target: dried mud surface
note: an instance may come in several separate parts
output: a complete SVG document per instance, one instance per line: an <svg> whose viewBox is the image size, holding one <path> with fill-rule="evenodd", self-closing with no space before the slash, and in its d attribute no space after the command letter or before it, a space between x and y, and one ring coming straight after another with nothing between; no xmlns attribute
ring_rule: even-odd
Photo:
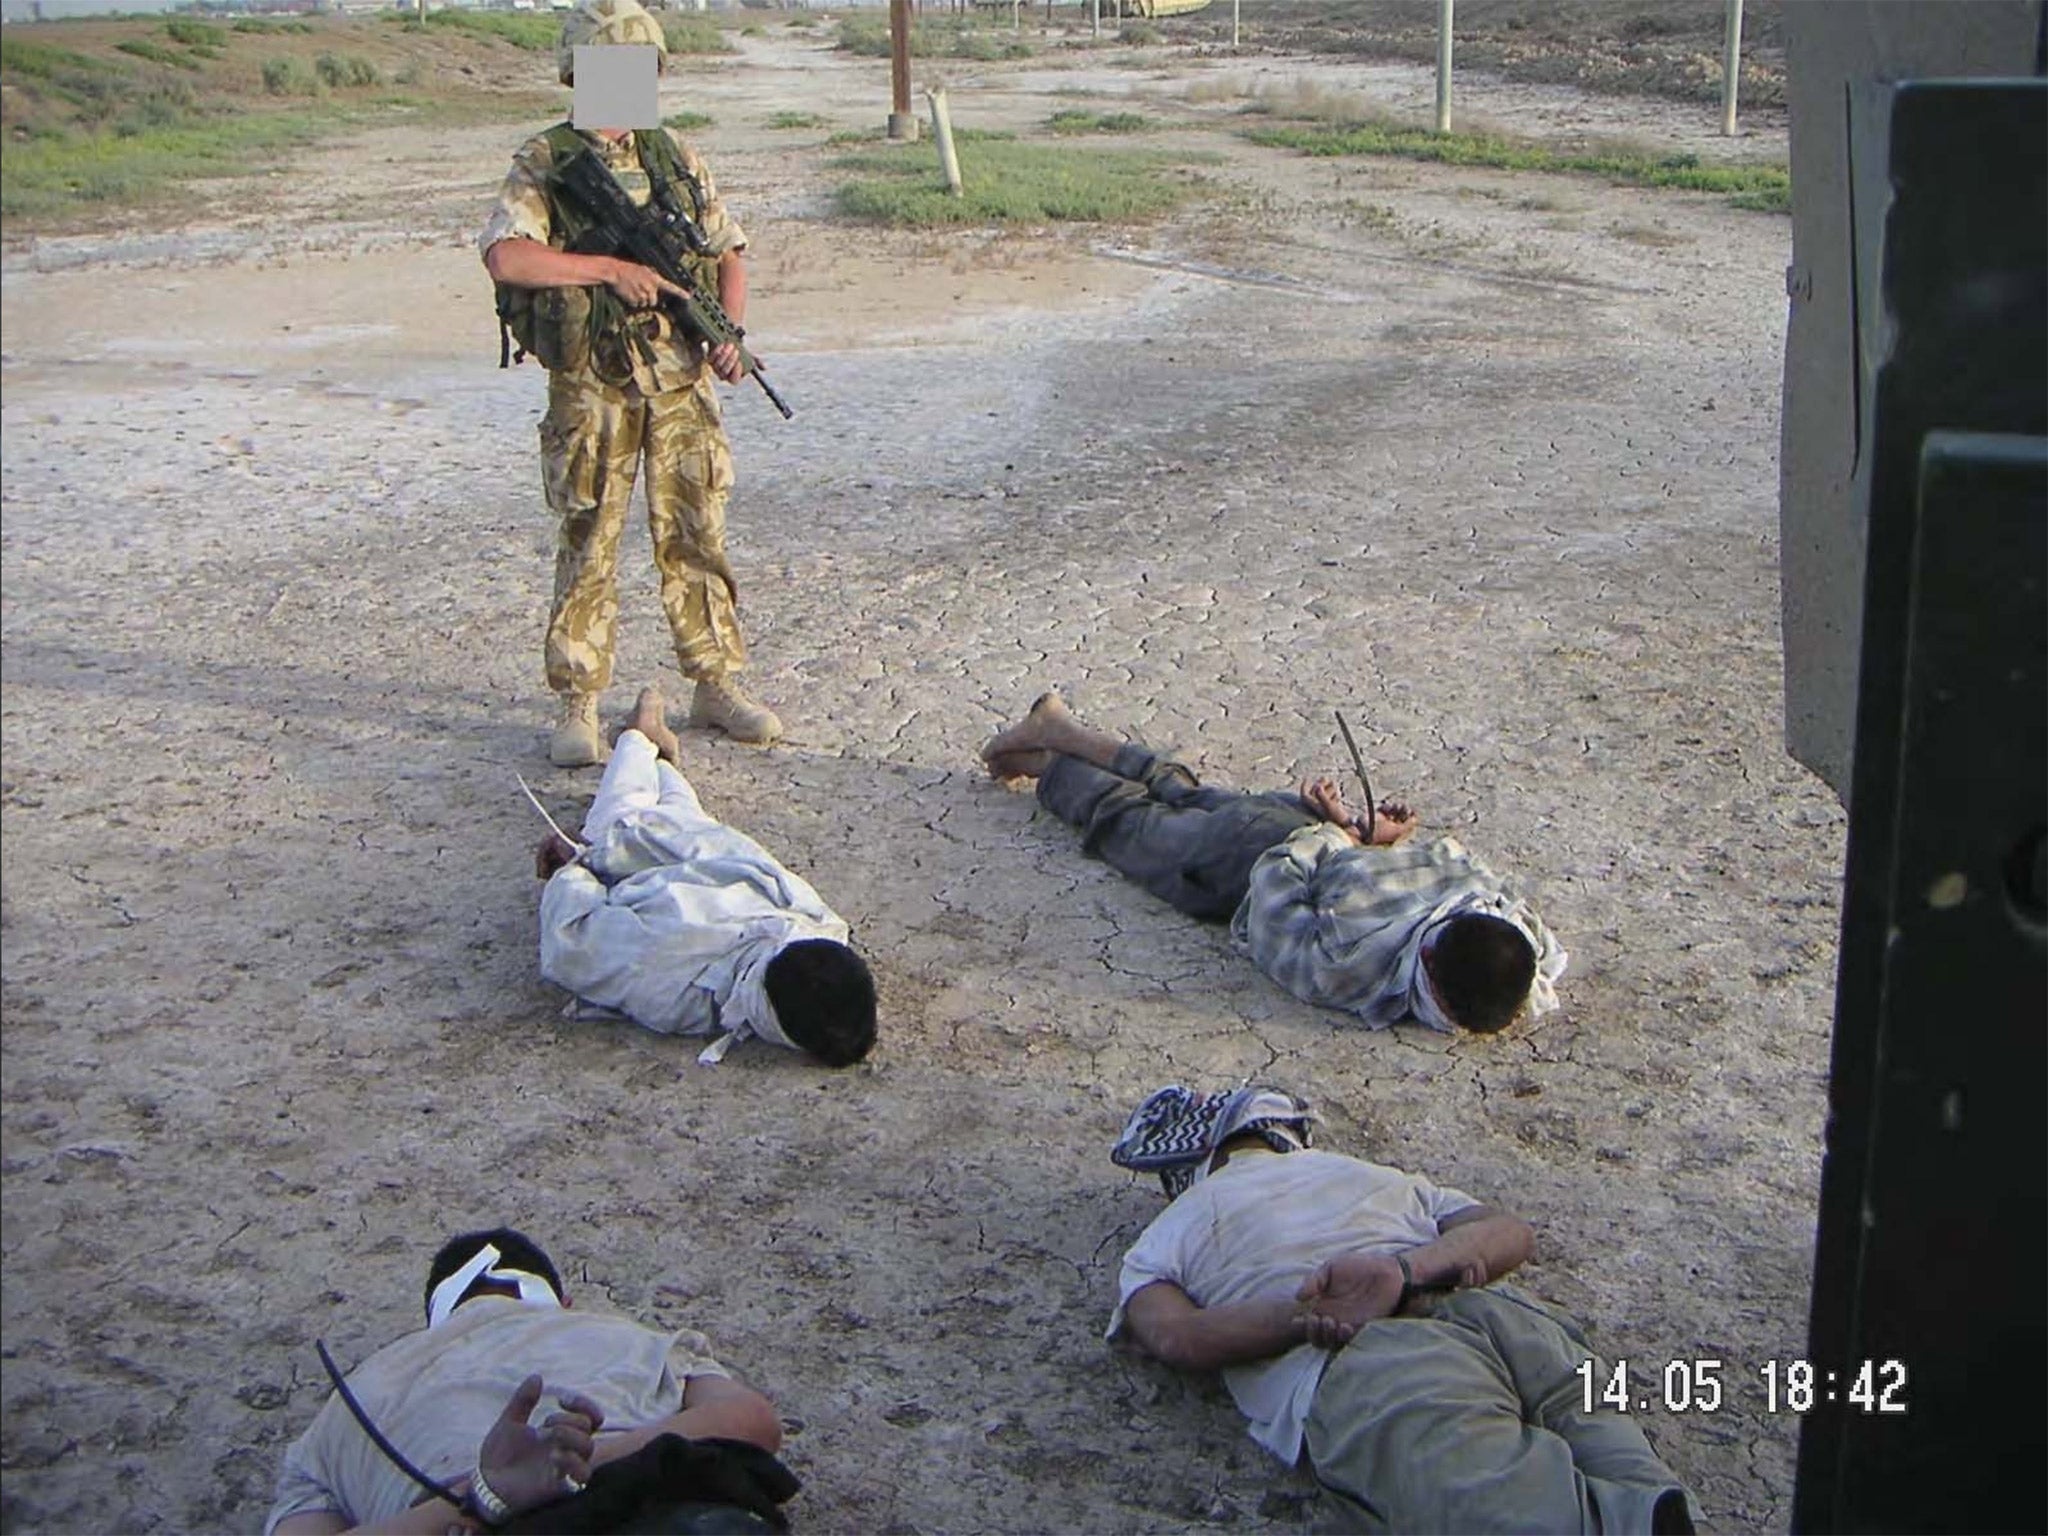
<svg viewBox="0 0 2048 1536"><path fill-rule="evenodd" d="M538 647L552 548L534 463L540 376L496 370L488 287L468 241L518 131L367 135L202 199L177 226L9 247L4 276L4 1053L0 1523L21 1530L256 1528L282 1451L325 1395L312 1340L352 1361L414 1324L425 1256L449 1229L511 1221L552 1247L586 1302L701 1330L786 1413L803 1529L852 1532L1302 1530L1314 1487L1255 1447L1224 1394L1104 1345L1118 1256L1159 1203L1104 1155L1131 1102L1161 1081L1275 1080L1318 1101L1330 1144L1425 1171L1530 1216L1542 1245L1525 1278L1643 1372L1702 1357L1725 1361L1721 1411L1644 1414L1646 1429L1723 1529L1786 1524L1796 1424L1764 1414L1758 1368L1803 1342L1843 829L1836 801L1781 752L1775 469L1787 221L1690 196L1390 162L1318 162L1245 146L1184 93L1211 64L1152 50L1133 68L979 67L952 80L956 120L1029 127L1076 84L1171 111L1232 195L1161 226L1120 232L898 237L827 221L820 139L764 127L784 107L865 126L886 102L886 67L771 38L689 82L720 123L702 142L756 246L754 330L799 415L787 425L746 392L727 407L741 478L730 521L760 690L793 727L771 753L684 737L706 803L777 849L851 919L880 976L884 1042L866 1068L832 1075L758 1047L701 1070L684 1042L565 1021L534 966L533 820L513 773L571 812L594 781L547 767ZM1205 773L1248 786L1342 766L1330 709L1354 720L1379 785L1529 884L1574 956L1560 1013L1492 1040L1357 1031L1278 992L1229 947L1079 856L1070 833L976 771L978 743L1052 684L1085 715L1178 748ZM1460 100L1525 132L1572 133L1589 112L1683 144L1705 112L1473 78ZM616 702L669 667L645 556L629 544ZM1342 89L1424 101L1426 73L1318 58ZM227 193L265 195L269 218L227 221Z"/></svg>

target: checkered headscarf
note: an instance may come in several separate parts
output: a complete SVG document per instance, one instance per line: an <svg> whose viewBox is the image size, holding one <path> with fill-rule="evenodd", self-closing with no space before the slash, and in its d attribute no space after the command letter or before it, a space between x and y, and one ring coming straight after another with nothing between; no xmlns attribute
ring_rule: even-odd
<svg viewBox="0 0 2048 1536"><path fill-rule="evenodd" d="M1252 1086L1200 1096L1184 1086L1174 1085L1155 1090L1133 1113L1110 1154L1119 1167L1158 1173L1168 1198L1175 1198L1206 1175L1216 1150L1232 1136L1253 1130L1277 1151L1299 1150L1309 1145L1314 1114L1305 1099L1282 1090Z"/></svg>

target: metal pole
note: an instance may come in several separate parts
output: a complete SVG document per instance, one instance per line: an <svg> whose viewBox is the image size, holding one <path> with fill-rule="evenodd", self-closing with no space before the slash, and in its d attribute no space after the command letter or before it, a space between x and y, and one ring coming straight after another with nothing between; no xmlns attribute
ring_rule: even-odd
<svg viewBox="0 0 2048 1536"><path fill-rule="evenodd" d="M1232 0L1232 30L1231 45L1234 50L1240 46L1240 10L1241 0Z"/></svg>
<svg viewBox="0 0 2048 1536"><path fill-rule="evenodd" d="M926 91L930 109L933 133L938 145L941 167L947 183L949 195L959 197L963 195L962 178L951 130L945 87L941 85Z"/></svg>
<svg viewBox="0 0 2048 1536"><path fill-rule="evenodd" d="M1099 38L1101 31L1101 0L1091 0L1091 16L1092 36Z"/></svg>
<svg viewBox="0 0 2048 1536"><path fill-rule="evenodd" d="M1451 93L1453 8L1454 0L1439 0L1439 32L1437 56L1436 101L1435 132L1447 135L1451 130Z"/></svg>
<svg viewBox="0 0 2048 1536"><path fill-rule="evenodd" d="M891 140L916 139L917 121L910 106L910 0L890 0L892 103L887 132Z"/></svg>
<svg viewBox="0 0 2048 1536"><path fill-rule="evenodd" d="M1722 135L1736 136L1737 104L1739 80L1743 0L1727 0L1726 36L1723 61L1724 77L1722 99Z"/></svg>

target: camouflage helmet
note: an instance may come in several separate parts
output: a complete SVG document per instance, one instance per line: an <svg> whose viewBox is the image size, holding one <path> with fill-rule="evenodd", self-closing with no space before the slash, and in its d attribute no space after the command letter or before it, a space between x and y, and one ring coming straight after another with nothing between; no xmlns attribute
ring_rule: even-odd
<svg viewBox="0 0 2048 1536"><path fill-rule="evenodd" d="M666 38L660 23L635 0L581 0L563 23L557 50L559 78L564 85L573 84L574 48L587 45L653 45L661 58L666 59Z"/></svg>

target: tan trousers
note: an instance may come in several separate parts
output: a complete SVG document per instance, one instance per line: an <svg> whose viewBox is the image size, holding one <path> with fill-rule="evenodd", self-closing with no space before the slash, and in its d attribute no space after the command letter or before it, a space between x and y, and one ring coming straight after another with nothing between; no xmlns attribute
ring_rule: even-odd
<svg viewBox="0 0 2048 1536"><path fill-rule="evenodd" d="M616 588L619 545L636 475L642 465L660 597L681 671L690 680L737 670L747 659L736 613L736 589L724 549L725 503L733 481L732 460L708 372L696 386L649 397L630 385L613 387L584 372L551 373L548 408L540 426L545 495L559 523L554 593L545 646L547 684L558 694L602 692L610 684L618 604Z"/></svg>
<svg viewBox="0 0 2048 1536"><path fill-rule="evenodd" d="M1358 1532L1648 1532L1657 1499L1681 1486L1650 1446L1635 1418L1599 1406L1587 1413L1578 1365L1592 1353L1571 1321L1509 1286L1456 1292L1432 1304L1430 1314L1369 1322L1326 1366L1306 1424L1306 1443L1316 1477L1330 1494L1327 1528Z"/></svg>

